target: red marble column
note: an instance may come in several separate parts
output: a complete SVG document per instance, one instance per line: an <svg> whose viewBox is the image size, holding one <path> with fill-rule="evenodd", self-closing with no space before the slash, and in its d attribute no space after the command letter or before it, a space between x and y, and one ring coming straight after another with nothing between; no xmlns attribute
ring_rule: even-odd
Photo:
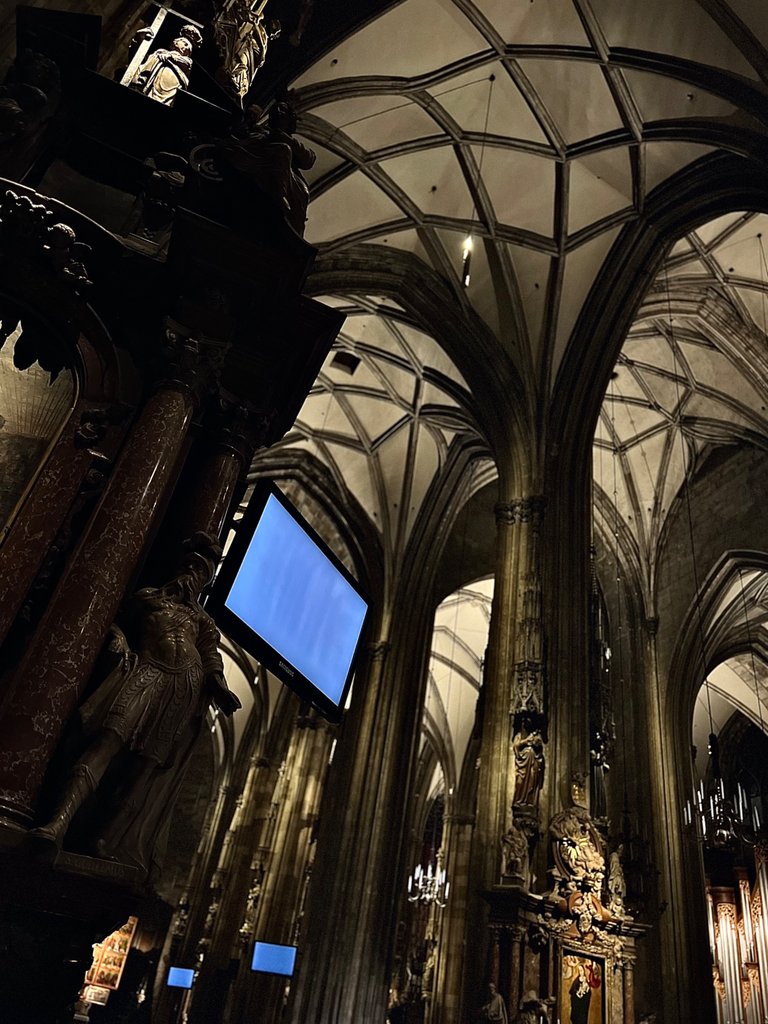
<svg viewBox="0 0 768 1024"><path fill-rule="evenodd" d="M84 447L77 447L76 440L82 413L97 406L93 403L79 403L72 411L70 418L51 452L33 489L8 531L0 549L0 592L4 595L0 606L0 645L5 638L54 540L94 460L93 454Z"/></svg>
<svg viewBox="0 0 768 1024"><path fill-rule="evenodd" d="M168 539L165 547L201 531L218 538L224 544L231 514L255 448L263 442L265 419L255 416L242 407L236 406L217 413L204 424L205 434L197 443L188 459L164 529ZM162 537L156 545L164 546Z"/></svg>
<svg viewBox="0 0 768 1024"><path fill-rule="evenodd" d="M158 511L176 475L180 453L191 419L193 407L192 391L182 385L168 385L150 397L123 448L109 484L58 587L13 680L14 690L0 720L0 813L11 820L29 824L47 765L55 750L66 723L79 700L108 629L114 619Z"/></svg>
<svg viewBox="0 0 768 1024"><path fill-rule="evenodd" d="M199 530L221 539L225 527L233 498L244 467L244 460L241 453L224 446L211 446L201 461L199 473L199 487L196 492L196 499L189 513L189 519L195 530Z"/></svg>

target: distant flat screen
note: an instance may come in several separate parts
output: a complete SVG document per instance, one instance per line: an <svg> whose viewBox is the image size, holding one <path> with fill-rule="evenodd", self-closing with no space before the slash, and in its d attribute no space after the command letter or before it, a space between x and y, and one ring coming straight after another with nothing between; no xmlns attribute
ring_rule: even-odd
<svg viewBox="0 0 768 1024"><path fill-rule="evenodd" d="M281 975L291 977L293 974L296 955L296 947L266 943L256 941L254 948L251 967L252 971Z"/></svg>
<svg viewBox="0 0 768 1024"><path fill-rule="evenodd" d="M194 981L194 970L175 966L169 968L167 986L187 989L191 989Z"/></svg>
<svg viewBox="0 0 768 1024"><path fill-rule="evenodd" d="M369 606L356 581L299 513L276 487L261 485L242 521L207 605L221 629L262 662L276 676L331 718L339 718L348 692Z"/></svg>

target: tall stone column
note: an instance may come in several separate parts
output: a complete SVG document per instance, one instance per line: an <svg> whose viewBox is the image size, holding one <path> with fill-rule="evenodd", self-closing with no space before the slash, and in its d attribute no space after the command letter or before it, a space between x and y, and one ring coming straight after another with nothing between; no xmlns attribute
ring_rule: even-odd
<svg viewBox="0 0 768 1024"><path fill-rule="evenodd" d="M393 599L391 610L382 616L399 643L394 650L385 636L370 646L366 670L360 672L358 698L344 723L326 788L321 811L318 843L295 981L291 991L288 1018L296 1024L344 1024L351 1020L379 1020L385 1012L392 927L391 913L399 887L405 884L402 807L406 804L420 729L432 619L421 594L421 610L412 589Z"/></svg>
<svg viewBox="0 0 768 1024"><path fill-rule="evenodd" d="M665 689L659 676L656 645L659 620L649 619L645 622L646 644L645 655L646 683L642 690L645 702L649 792L655 866L659 874L657 888L661 907L658 929L661 951L658 961L665 1020L710 1020L714 1017L711 977L704 947L706 939L706 905L701 848L696 844L685 840L682 833L682 807L687 796L684 765L689 761L690 723L681 722L666 709Z"/></svg>
<svg viewBox="0 0 768 1024"><path fill-rule="evenodd" d="M447 904L442 913L434 987L431 1024L449 1024L458 1018L461 992L461 981L464 957L464 926L469 893L469 874L471 841L475 815L455 815L446 817L448 840L447 845L446 874L450 886Z"/></svg>
<svg viewBox="0 0 768 1024"><path fill-rule="evenodd" d="M185 537L195 531L202 531L225 541L225 532L234 504L256 448L262 446L269 421L265 416L252 414L245 406L223 403L205 422L203 435L197 443L189 468L189 472L182 481L180 499L174 504L183 506L178 517L180 524L179 534Z"/></svg>
<svg viewBox="0 0 768 1024"><path fill-rule="evenodd" d="M192 418L194 399L192 388L179 379L168 380L148 399L124 445L108 485L59 584L13 680L14 689L0 720L0 811L7 819L24 824L31 822L44 774L65 726L84 689L108 629L114 619L158 513L178 473L179 456Z"/></svg>
<svg viewBox="0 0 768 1024"><path fill-rule="evenodd" d="M261 876L264 870L264 859L267 840L266 831L273 833L275 825L275 794L285 774L285 763L263 757L251 757L247 776L241 788L214 874L218 894L216 911L209 923L206 935L197 934L199 952L204 953L192 998L190 1017L191 1022L207 1022L223 1004L231 975L229 970L232 957L237 953L238 931L243 921L255 870Z"/></svg>
<svg viewBox="0 0 768 1024"><path fill-rule="evenodd" d="M488 660L482 690L482 730L476 820L473 838L469 886L472 897L467 910L464 997L463 1015L468 1016L483 1000L487 957L486 941L487 909L479 894L502 881L502 838L511 825L515 775L511 746L516 713L528 709L539 728L545 727L545 707L539 540L544 504L542 497L531 496L496 505L497 537L495 585L489 632Z"/></svg>
<svg viewBox="0 0 768 1024"><path fill-rule="evenodd" d="M575 487L571 481L564 487L561 480L551 481L557 490L548 491L548 510L542 529L543 616L546 624L549 743L547 749L547 768L542 796L541 818L545 823L570 803L574 776L588 778L590 765L589 742L589 688L590 642L589 607L591 584L590 574L591 506L591 469L584 469ZM544 878L545 862L542 851L534 869L539 878Z"/></svg>
<svg viewBox="0 0 768 1024"><path fill-rule="evenodd" d="M312 842L332 740L332 732L326 722L314 714L299 720L293 734L286 766L286 790L277 812L272 849L266 852L265 874L254 916L244 949L234 995L232 1020L279 1021L284 1000L285 980L250 972L250 956L253 939L290 945L300 940L301 910L308 874L311 870Z"/></svg>
<svg viewBox="0 0 768 1024"><path fill-rule="evenodd" d="M634 961L631 957L624 960L623 971L623 1017L622 1024L635 1024L634 983Z"/></svg>

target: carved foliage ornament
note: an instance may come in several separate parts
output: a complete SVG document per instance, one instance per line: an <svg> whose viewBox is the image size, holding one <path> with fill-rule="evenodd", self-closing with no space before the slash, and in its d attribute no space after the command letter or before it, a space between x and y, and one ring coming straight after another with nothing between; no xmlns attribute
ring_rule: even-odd
<svg viewBox="0 0 768 1024"><path fill-rule="evenodd" d="M79 294L91 283L83 260L91 250L87 245L77 242L75 230L65 224L55 222L55 213L42 203L36 203L30 197L7 190L0 201L0 243L10 255L23 257L40 264L53 276Z"/></svg>
<svg viewBox="0 0 768 1024"><path fill-rule="evenodd" d="M497 522L509 525L532 522L535 526L539 526L543 518L547 500L542 496L530 496L522 498L516 498L508 502L501 502L496 504L495 511Z"/></svg>

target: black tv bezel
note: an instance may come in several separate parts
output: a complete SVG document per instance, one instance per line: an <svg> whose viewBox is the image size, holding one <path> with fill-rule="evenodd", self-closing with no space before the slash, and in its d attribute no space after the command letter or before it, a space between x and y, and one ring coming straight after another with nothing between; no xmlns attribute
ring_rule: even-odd
<svg viewBox="0 0 768 1024"><path fill-rule="evenodd" d="M365 591L332 550L273 481L259 481L242 518L237 524L234 538L206 600L206 608L222 631L254 657L269 671L303 700L308 702L330 721L339 722L343 717L344 708L366 633L370 614L371 602ZM365 603L366 611L345 682L337 705L262 637L226 606L226 601L270 496L274 497Z"/></svg>

